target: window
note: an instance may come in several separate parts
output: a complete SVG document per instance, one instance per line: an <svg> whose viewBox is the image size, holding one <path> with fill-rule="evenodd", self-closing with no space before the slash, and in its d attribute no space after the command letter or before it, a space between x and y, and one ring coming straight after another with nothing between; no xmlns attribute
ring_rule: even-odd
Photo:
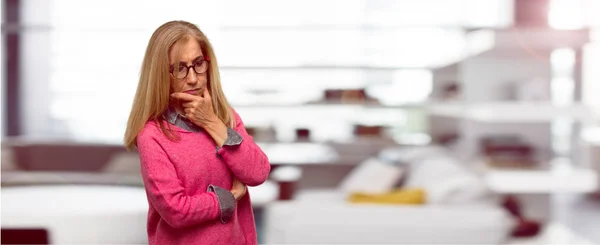
<svg viewBox="0 0 600 245"><path fill-rule="evenodd" d="M366 87L369 93L382 99L387 105L424 100L431 87L429 68L446 65L462 59L467 42L463 27L502 27L510 24L510 0L496 0L484 5L477 0L461 0L449 2L445 0L409 1L379 0L302 0L278 1L272 0L242 1L176 0L167 2L155 0L88 0L24 0L23 9L24 22L23 61L25 135L39 137L63 137L80 140L120 142L122 137L136 86L141 62L146 44L153 30L167 20L182 19L198 24L211 39L219 57L226 94L235 106L270 105L295 105L319 99L324 89ZM262 115L250 112L261 108L241 108L247 122L260 122ZM399 111L386 115L383 120L390 123L403 122L406 115ZM380 92L389 88L399 91L397 95L387 96ZM423 15L415 15L418 11L437 12L439 8L445 11ZM316 115L334 115L314 110ZM462 9L457 3L471 7Z"/></svg>

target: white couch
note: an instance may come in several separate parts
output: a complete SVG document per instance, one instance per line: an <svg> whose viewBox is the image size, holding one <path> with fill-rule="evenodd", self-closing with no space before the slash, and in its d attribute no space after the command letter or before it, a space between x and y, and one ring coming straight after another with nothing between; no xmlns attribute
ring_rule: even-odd
<svg viewBox="0 0 600 245"><path fill-rule="evenodd" d="M47 231L51 244L147 244L146 221L148 206L144 187L93 185L61 185L36 185L3 187L1 195L2 199L2 228L17 229L43 228Z"/></svg>
<svg viewBox="0 0 600 245"><path fill-rule="evenodd" d="M294 200L276 202L267 206L265 220L265 241L269 244L501 244L507 240L515 221L497 204L493 194L488 191L479 177L463 168L448 154L437 148L416 148L414 149L391 149L385 152L376 159L371 159L358 166L336 189L308 190L301 191ZM380 192L393 188L402 172L408 170L408 174L403 186L409 188L424 188L427 194L427 202L423 205L398 205L354 204L346 201L349 192L356 191Z"/></svg>

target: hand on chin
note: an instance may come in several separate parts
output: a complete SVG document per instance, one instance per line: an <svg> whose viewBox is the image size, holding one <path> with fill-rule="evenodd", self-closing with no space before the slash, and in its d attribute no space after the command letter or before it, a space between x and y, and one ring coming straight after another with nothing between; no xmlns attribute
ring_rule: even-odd
<svg viewBox="0 0 600 245"><path fill-rule="evenodd" d="M171 94L171 97L180 101L185 114L184 116L196 124L201 127L205 127L209 123L214 120L216 116L214 113L211 96L206 88L202 90L197 90L197 95L192 94L187 92L194 92L189 90L182 92L178 92Z"/></svg>

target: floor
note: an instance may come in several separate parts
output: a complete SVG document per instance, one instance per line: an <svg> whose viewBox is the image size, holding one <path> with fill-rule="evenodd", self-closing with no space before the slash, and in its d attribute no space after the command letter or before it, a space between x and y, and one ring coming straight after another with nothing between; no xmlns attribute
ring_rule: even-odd
<svg viewBox="0 0 600 245"><path fill-rule="evenodd" d="M558 195L554 197L555 219L562 224L567 227L575 233L580 235L595 244L600 244L600 197L587 195Z"/></svg>
<svg viewBox="0 0 600 245"><path fill-rule="evenodd" d="M557 195L553 197L553 206L554 214L553 218L554 222L548 224L540 235L534 238L520 239L513 239L505 245L539 245L543 244L578 245L583 245L600 244L600 207L600 198L593 198L589 196L581 195Z"/></svg>

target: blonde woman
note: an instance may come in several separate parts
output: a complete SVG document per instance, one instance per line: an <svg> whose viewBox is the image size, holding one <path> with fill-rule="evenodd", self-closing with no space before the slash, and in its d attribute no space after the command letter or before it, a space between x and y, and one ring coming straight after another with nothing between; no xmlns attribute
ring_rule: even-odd
<svg viewBox="0 0 600 245"><path fill-rule="evenodd" d="M142 65L140 77L124 139L126 147L130 150L137 148L141 162L141 170L149 204L147 231L150 244L257 244L257 237L252 208L246 186L255 186L265 182L270 170L268 158L247 133L240 117L229 105L222 90L216 56L210 42L196 25L182 21L171 21L160 26L150 38Z"/></svg>

